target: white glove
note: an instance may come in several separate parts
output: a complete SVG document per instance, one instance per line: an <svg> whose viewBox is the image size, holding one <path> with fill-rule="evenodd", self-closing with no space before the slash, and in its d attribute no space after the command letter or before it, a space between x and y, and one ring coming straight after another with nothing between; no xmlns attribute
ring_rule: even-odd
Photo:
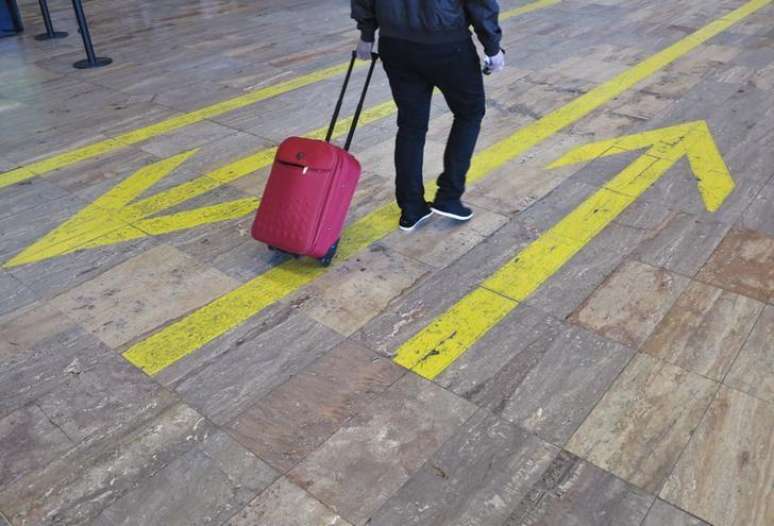
<svg viewBox="0 0 774 526"><path fill-rule="evenodd" d="M489 57L490 56L485 57L484 64L485 64L484 71L485 74L495 73L503 70L505 66L505 60L504 53L501 49L495 56Z"/></svg>
<svg viewBox="0 0 774 526"><path fill-rule="evenodd" d="M356 55L358 59L365 60L371 60L371 53L373 49L373 42L367 42L360 40L357 45L356 51Z"/></svg>

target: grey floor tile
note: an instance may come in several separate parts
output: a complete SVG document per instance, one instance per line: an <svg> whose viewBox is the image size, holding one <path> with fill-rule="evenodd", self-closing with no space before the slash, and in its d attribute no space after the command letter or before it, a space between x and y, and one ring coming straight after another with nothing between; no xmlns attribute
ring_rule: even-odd
<svg viewBox="0 0 774 526"><path fill-rule="evenodd" d="M654 497L600 469L562 450L519 506L513 511L503 526L552 526L557 525L598 526L639 526L653 501Z"/></svg>
<svg viewBox="0 0 774 526"><path fill-rule="evenodd" d="M222 431L215 431L203 439L201 445L176 459L131 492L127 493L101 513L94 522L95 525L137 525L160 524L180 526L218 524L241 508L272 483L277 476L276 472L254 455L240 446Z"/></svg>
<svg viewBox="0 0 774 526"><path fill-rule="evenodd" d="M274 388L300 372L319 357L329 351L343 339L340 335L299 313L294 313L289 318L267 330L262 327L254 333L232 344L227 340L223 342L225 359L216 359L197 369L173 384L175 391L187 402L217 424L223 424L231 420L246 408L265 396Z"/></svg>
<svg viewBox="0 0 774 526"><path fill-rule="evenodd" d="M471 349L472 356L454 364L437 378L439 383L508 420L536 434L544 440L561 446L567 441L631 358L634 350L550 318L534 323L535 313L519 315L516 310ZM492 362L499 363L499 371L491 366Z"/></svg>
<svg viewBox="0 0 774 526"><path fill-rule="evenodd" d="M501 524L528 494L556 455L559 450L484 411L480 411L467 422L370 520L370 525L470 525Z"/></svg>
<svg viewBox="0 0 774 526"><path fill-rule="evenodd" d="M197 447L214 429L197 413L179 403L121 436L93 442L83 442L65 455L59 455L43 469L35 473L31 473L11 484L4 484L0 490L0 507L13 524L38 524L45 525L90 523L106 508L134 489L150 483L155 475L167 465Z"/></svg>
<svg viewBox="0 0 774 526"><path fill-rule="evenodd" d="M231 526L351 526L335 513L299 487L283 477L279 479L271 486L231 519L227 524Z"/></svg>
<svg viewBox="0 0 774 526"><path fill-rule="evenodd" d="M694 276L707 260L728 231L731 226L721 223L714 223L702 221L688 214L678 213L656 230L648 232L640 246L633 252L633 257L650 265L688 276Z"/></svg>
<svg viewBox="0 0 774 526"><path fill-rule="evenodd" d="M679 509L660 499L656 500L641 526L710 526L709 524Z"/></svg>
<svg viewBox="0 0 774 526"><path fill-rule="evenodd" d="M349 418L354 415L404 374L404 370L387 359L378 356L352 342L345 341L295 376L246 409L227 425L227 429L244 445L278 469L286 471L292 468L323 443Z"/></svg>
<svg viewBox="0 0 774 526"><path fill-rule="evenodd" d="M31 473L37 472L43 468L51 461L60 456L72 447L74 443L60 428L50 421L44 412L37 405L28 405L11 413L0 420L0 485L4 487L11 485L19 479Z"/></svg>
<svg viewBox="0 0 774 526"><path fill-rule="evenodd" d="M475 406L414 375L406 375L383 395L350 420L326 442L288 475L290 479L336 511L348 522L360 525L387 501L463 424L475 411Z"/></svg>

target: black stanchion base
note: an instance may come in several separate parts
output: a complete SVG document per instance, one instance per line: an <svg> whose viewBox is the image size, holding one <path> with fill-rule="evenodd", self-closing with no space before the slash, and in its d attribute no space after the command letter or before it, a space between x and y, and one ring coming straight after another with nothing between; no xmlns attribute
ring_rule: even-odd
<svg viewBox="0 0 774 526"><path fill-rule="evenodd" d="M95 62L91 63L88 59L81 60L73 64L73 66L78 69L83 69L96 68L106 66L113 62L111 58L105 57L97 57Z"/></svg>
<svg viewBox="0 0 774 526"><path fill-rule="evenodd" d="M42 41L54 39L59 39L64 38L68 36L68 32L55 32L50 35L47 33L40 34L35 36L35 40Z"/></svg>

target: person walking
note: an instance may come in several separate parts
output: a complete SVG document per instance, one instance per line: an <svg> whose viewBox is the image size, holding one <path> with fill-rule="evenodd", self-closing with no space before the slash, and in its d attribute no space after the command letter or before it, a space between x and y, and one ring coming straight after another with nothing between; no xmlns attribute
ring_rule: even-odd
<svg viewBox="0 0 774 526"><path fill-rule="evenodd" d="M470 32L471 25L484 48L486 70L496 73L504 68L504 51L500 48L499 6L497 0L351 0L351 14L361 34L356 51L358 58L371 59L377 28L379 32L378 49L398 111L398 130L395 149L396 198L401 211L399 228L410 232L434 213L460 221L468 221L474 212L462 203L466 176L485 113L485 99L481 63ZM432 204L426 203L423 181L423 155L430 114L431 100L434 88L441 91L454 117L444 154L443 171L437 181L437 192Z"/></svg>

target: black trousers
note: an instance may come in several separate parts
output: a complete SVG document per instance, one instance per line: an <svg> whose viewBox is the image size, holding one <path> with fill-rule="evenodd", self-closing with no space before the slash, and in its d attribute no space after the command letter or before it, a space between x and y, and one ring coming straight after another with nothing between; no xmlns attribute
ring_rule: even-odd
<svg viewBox="0 0 774 526"><path fill-rule="evenodd" d="M420 44L400 39L380 37L379 51L398 110L398 131L395 150L396 196L398 204L406 214L417 214L426 209L423 181L423 154L428 126L433 88L438 87L455 117L448 139L444 155L444 169L438 180L438 190L435 200L438 204L459 200L465 191L465 180L485 112L485 98L480 61L472 39L442 44Z"/></svg>

